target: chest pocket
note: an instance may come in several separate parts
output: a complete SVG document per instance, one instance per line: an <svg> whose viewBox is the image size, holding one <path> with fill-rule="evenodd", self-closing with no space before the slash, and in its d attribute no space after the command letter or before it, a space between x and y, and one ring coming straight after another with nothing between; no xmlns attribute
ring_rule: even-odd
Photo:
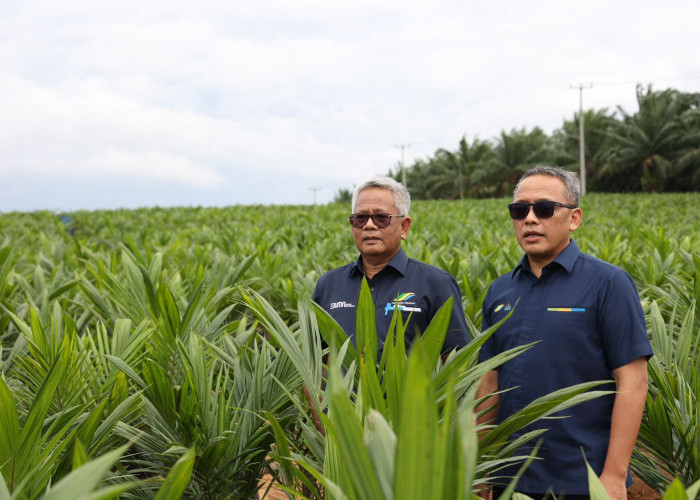
<svg viewBox="0 0 700 500"><path fill-rule="evenodd" d="M590 356L601 356L602 345L597 326L597 317L594 311L590 308L576 306L570 307L563 307L549 307L543 312L541 327L541 339L546 342L551 355L558 356L572 354L572 358L584 360Z"/></svg>

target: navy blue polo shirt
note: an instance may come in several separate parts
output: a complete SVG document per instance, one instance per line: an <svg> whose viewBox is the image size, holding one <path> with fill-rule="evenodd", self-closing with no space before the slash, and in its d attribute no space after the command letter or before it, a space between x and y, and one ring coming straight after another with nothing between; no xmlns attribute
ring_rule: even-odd
<svg viewBox="0 0 700 500"><path fill-rule="evenodd" d="M572 240L555 260L544 268L539 279L530 271L526 255L513 271L495 280L490 287L483 304L483 330L498 322L518 303L512 315L481 348L482 361L516 346L537 342L533 347L498 368L498 390L512 389L500 395L498 418L499 423L537 398L562 388L589 381L614 379L612 371L642 357L650 357L652 353L646 330L645 318L633 280L622 269L581 252ZM517 484L518 492L545 493L551 488L555 494L588 495L587 473L581 449L597 475L602 472L608 447L614 394L576 406L557 415L567 418L541 420L517 433L513 438L537 428L548 428L538 454L543 460L533 461ZM534 442L519 449L516 454L529 454ZM511 467L502 474L515 475L518 467ZM614 391L615 385L601 387ZM628 472L628 486L632 478Z"/></svg>
<svg viewBox="0 0 700 500"><path fill-rule="evenodd" d="M424 332L438 309L452 296L453 304L449 328L443 347L443 353L466 345L469 338L458 285L454 277L445 271L416 260L408 258L401 248L387 265L372 278L368 282L376 311L376 323L380 357L395 307L401 311L404 324L408 321L406 332L406 347L410 345L416 334ZM357 302L364 273L360 256L356 261L323 274L318 280L312 298L332 316L354 342Z"/></svg>

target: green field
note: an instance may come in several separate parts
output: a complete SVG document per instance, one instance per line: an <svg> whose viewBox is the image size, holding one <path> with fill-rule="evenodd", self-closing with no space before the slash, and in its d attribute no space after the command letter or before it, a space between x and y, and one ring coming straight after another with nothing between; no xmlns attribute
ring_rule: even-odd
<svg viewBox="0 0 700 500"><path fill-rule="evenodd" d="M46 212L0 214L0 326L2 379L0 390L0 489L22 498L37 498L45 494L68 499L100 489L106 496L178 498L250 498L273 456L282 465L272 470L277 480L312 497L320 483L328 496L363 497L351 487L353 471L337 448L356 446L333 432L340 410L323 416L326 435L315 430L311 410L301 391L303 381L321 401L320 411L334 398L321 387L320 350L311 339L318 320L307 299L320 273L356 258L344 205L319 206L256 206L217 208L161 208L57 214ZM660 492L669 486L665 471L687 485L700 480L700 379L697 347L700 343L700 225L697 221L700 193L640 195L587 195L582 201L584 222L574 236L582 250L624 268L635 280L642 300L656 354L650 366L650 396L634 463L635 471ZM511 269L521 256L506 209L507 199L413 202L413 225L405 246L408 255L447 270L457 278L473 336L479 335L481 302L491 280ZM448 372L448 367L428 367L440 411L435 426L464 417L464 404L480 370L473 359L464 357L462 371ZM336 380L327 387L343 392L365 417L381 402L366 395L375 385L357 363L357 373L345 371L345 381L368 382L358 399ZM493 464L482 449L474 458L468 485L477 484ZM305 475L284 464L285 444L309 470ZM385 409L384 418L400 437L397 407ZM455 377L454 386L443 380L449 372ZM307 479L316 471L318 482Z"/></svg>

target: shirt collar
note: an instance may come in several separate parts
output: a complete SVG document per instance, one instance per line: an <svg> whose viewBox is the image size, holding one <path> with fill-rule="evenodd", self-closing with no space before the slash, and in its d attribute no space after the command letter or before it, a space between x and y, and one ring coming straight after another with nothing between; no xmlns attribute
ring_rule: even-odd
<svg viewBox="0 0 700 500"><path fill-rule="evenodd" d="M396 255L387 263L386 267L392 267L403 276L405 276L408 263L409 260L402 247L401 247ZM358 273L361 274L365 274L362 265L362 255L359 255L357 259L352 264L349 271L351 276Z"/></svg>
<svg viewBox="0 0 700 500"><path fill-rule="evenodd" d="M552 263L548 264L557 263L569 273L572 271L576 260L581 252L572 238L570 242L560 254L556 257ZM518 271L522 269L529 271L531 271L526 253L521 259L518 265L514 269L511 274L511 278L514 278Z"/></svg>

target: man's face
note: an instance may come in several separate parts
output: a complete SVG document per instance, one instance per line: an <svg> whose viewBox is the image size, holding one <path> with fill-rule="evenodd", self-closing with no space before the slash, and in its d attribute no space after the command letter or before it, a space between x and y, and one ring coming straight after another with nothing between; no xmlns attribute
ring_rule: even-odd
<svg viewBox="0 0 700 500"><path fill-rule="evenodd" d="M370 217L364 227L359 229L352 227L352 232L355 243L363 258L371 261L386 262L399 252L402 239L406 239L412 220L408 217L392 217L389 227L378 228ZM399 211L395 205L393 193L385 188L372 187L362 190L357 198L354 209L355 214L384 214L399 215Z"/></svg>
<svg viewBox="0 0 700 500"><path fill-rule="evenodd" d="M570 232L576 230L581 221L582 213L580 208L571 209L557 206L552 217L540 219L534 213L531 206L529 213L524 220L513 220L514 229L518 243L528 256L531 262L537 262L545 265L554 260L565 247L569 244ZM563 181L555 177L544 175L533 175L523 180L514 196L514 202L534 203L540 201L553 201L567 204L571 204L566 187Z"/></svg>

